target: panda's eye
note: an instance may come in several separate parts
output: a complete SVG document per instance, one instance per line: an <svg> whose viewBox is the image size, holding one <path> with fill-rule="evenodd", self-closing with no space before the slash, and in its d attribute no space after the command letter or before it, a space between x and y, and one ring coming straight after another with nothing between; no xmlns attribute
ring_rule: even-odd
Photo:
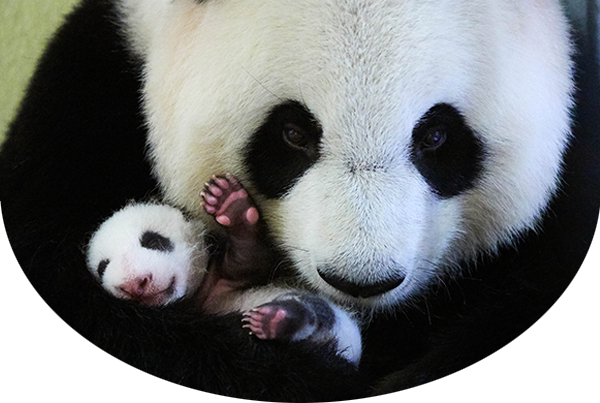
<svg viewBox="0 0 600 403"><path fill-rule="evenodd" d="M97 271L98 275L101 280L103 276L110 261L109 259L105 259L100 262L98 266Z"/></svg>
<svg viewBox="0 0 600 403"><path fill-rule="evenodd" d="M290 147L294 149L305 151L308 145L308 138L302 129L298 126L294 124L290 123L285 123L283 130L283 138L285 143Z"/></svg>
<svg viewBox="0 0 600 403"><path fill-rule="evenodd" d="M442 146L445 142L447 137L447 133L444 127L439 126L428 129L423 139L421 144L424 150L429 151L433 151L437 149Z"/></svg>
<svg viewBox="0 0 600 403"><path fill-rule="evenodd" d="M255 131L246 148L245 162L249 172L251 182L261 194L268 198L281 198L310 167L318 161L321 151L322 128L316 116L302 103L292 100L288 100L272 108L266 116L262 125Z"/></svg>
<svg viewBox="0 0 600 403"><path fill-rule="evenodd" d="M443 198L453 197L473 187L478 177L482 171L483 161L486 155L484 147L464 116L452 105L444 103L435 105L426 112L413 128L411 158L415 166L434 192Z"/></svg>

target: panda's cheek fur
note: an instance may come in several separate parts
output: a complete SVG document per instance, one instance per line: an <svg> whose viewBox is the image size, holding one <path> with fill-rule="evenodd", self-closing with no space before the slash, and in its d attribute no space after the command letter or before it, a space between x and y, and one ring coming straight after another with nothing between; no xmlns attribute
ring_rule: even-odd
<svg viewBox="0 0 600 403"><path fill-rule="evenodd" d="M438 199L420 177L407 167L400 169L397 175L387 176L382 174L379 181L375 175L365 182L361 193L369 196L360 201L355 185L343 186L350 183L343 172L338 172L325 162L317 164L304 175L278 204L276 215L287 219L273 220L277 224L275 234L289 254L301 276L315 287L339 299L347 297L324 282L317 271L318 266L328 266L333 268L338 276L356 283L374 282L384 279L392 273L401 272L406 278L406 283L382 298L380 303L384 305L383 299L403 300L439 274L431 266L444 251L452 238L460 215L455 201Z"/></svg>

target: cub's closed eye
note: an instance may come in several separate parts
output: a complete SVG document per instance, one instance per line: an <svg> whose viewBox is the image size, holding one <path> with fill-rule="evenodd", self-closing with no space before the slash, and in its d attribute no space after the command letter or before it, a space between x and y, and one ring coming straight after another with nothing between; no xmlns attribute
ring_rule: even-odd
<svg viewBox="0 0 600 403"><path fill-rule="evenodd" d="M102 278L110 261L109 259L104 259L106 260L102 260L98 265L97 271L100 278Z"/></svg>

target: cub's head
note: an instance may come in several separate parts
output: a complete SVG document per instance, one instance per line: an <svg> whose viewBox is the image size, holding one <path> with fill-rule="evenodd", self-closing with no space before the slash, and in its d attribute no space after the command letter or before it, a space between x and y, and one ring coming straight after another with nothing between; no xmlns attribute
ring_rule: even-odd
<svg viewBox="0 0 600 403"><path fill-rule="evenodd" d="M118 211L102 224L92 236L87 249L87 264L90 271L107 292L119 298L133 300L146 305L164 305L191 294L198 288L205 273L207 265L206 252L194 225L185 219L179 210L165 205L143 204L132 204Z"/></svg>
<svg viewBox="0 0 600 403"><path fill-rule="evenodd" d="M149 129L149 142L156 173L170 201L201 216L200 191L211 174L230 172L242 178L261 208L274 237L308 285L341 301L378 309L408 301L444 275L456 275L459 262L512 241L521 232L535 225L557 186L563 152L568 139L572 84L569 39L558 1L495 2L471 0L413 0L374 2L353 0L169 1L124 0L122 9L132 47L144 61L144 99Z"/></svg>

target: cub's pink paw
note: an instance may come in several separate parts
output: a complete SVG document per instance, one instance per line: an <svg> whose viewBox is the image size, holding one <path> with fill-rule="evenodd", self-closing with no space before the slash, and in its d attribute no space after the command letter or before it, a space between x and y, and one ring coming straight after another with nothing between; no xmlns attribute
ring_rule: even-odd
<svg viewBox="0 0 600 403"><path fill-rule="evenodd" d="M205 188L201 195L203 199L202 205L207 213L215 217L216 221L223 226L229 227L242 225L251 227L257 223L259 219L259 214L253 202L244 188L238 180L229 174L224 177L220 177L214 176L205 186Z"/></svg>

